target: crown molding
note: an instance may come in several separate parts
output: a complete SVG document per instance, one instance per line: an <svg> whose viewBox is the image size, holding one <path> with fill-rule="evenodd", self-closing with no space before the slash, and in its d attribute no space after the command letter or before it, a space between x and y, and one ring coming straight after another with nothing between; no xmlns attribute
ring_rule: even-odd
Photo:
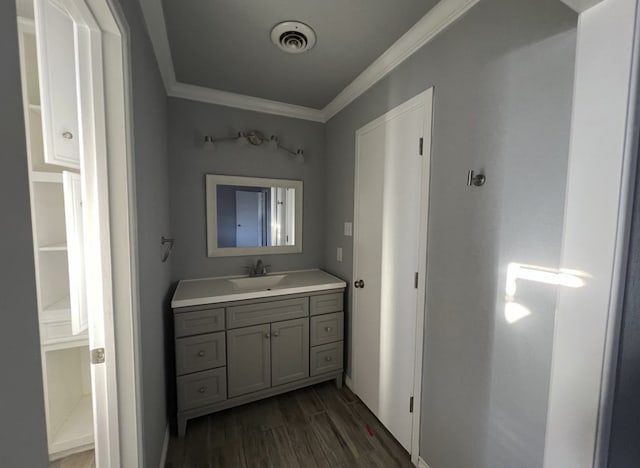
<svg viewBox="0 0 640 468"><path fill-rule="evenodd" d="M458 19L481 0L441 0L424 16L357 77L326 106L323 110L326 120L330 119L383 78L410 56L434 38L447 27Z"/></svg>
<svg viewBox="0 0 640 468"><path fill-rule="evenodd" d="M479 0L441 0L421 19L357 77L326 106L322 109L317 109L219 90L178 82L176 77L170 49L162 5L160 0L139 0L164 83L166 92L170 96L259 112L319 122L326 122L347 106L409 57L473 7Z"/></svg>
<svg viewBox="0 0 640 468"><path fill-rule="evenodd" d="M172 59L165 20L161 0L140 0L143 15L156 57L167 95L176 81L175 69Z"/></svg>
<svg viewBox="0 0 640 468"><path fill-rule="evenodd" d="M583 12L601 2L603 0L560 0L564 3L570 7L570 8L579 13Z"/></svg>
<svg viewBox="0 0 640 468"><path fill-rule="evenodd" d="M177 82L171 86L167 93L169 96L225 106L294 118L324 123L326 120L321 110L249 96L218 90Z"/></svg>

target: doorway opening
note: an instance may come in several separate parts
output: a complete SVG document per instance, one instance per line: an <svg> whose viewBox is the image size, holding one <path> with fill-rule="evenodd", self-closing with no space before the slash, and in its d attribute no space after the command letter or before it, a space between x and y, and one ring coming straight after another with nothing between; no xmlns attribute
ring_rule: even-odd
<svg viewBox="0 0 640 468"><path fill-rule="evenodd" d="M17 0L20 63L26 136L41 353L49 457L52 462L69 456L93 458L98 467L142 466L139 409L137 301L135 227L130 120L127 29L118 5L111 0ZM118 216L112 215L111 206L118 206Z"/></svg>

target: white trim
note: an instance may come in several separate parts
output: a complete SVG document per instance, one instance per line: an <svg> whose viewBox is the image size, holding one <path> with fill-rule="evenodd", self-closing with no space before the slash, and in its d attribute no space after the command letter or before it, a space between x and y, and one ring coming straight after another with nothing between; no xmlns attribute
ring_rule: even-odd
<svg viewBox="0 0 640 468"><path fill-rule="evenodd" d="M633 204L632 191L635 174L634 167L637 148L633 136L636 81L635 64L638 40L636 0L608 0L581 14L578 23L573 103L561 259L560 266L586 272L590 275L582 289L559 288L557 296L545 440L544 467L580 468L606 465L610 418L610 400L614 376L622 297L621 283L624 279L629 216ZM584 203L593 192L594 183L598 185L598 203Z"/></svg>
<svg viewBox="0 0 640 468"><path fill-rule="evenodd" d="M594 6L603 0L560 0L567 5L576 12L580 13Z"/></svg>
<svg viewBox="0 0 640 468"><path fill-rule="evenodd" d="M352 391L353 391L353 382L351 377L345 373L344 374L344 385Z"/></svg>
<svg viewBox="0 0 640 468"><path fill-rule="evenodd" d="M169 425L167 425L163 442L160 459L159 468L164 468L166 464L166 460L168 452L168 448L170 439L170 432Z"/></svg>
<svg viewBox="0 0 640 468"><path fill-rule="evenodd" d="M161 0L140 0L141 6L149 34L167 93L167 95L176 83L175 69L172 59L162 4Z"/></svg>
<svg viewBox="0 0 640 468"><path fill-rule="evenodd" d="M441 32L471 9L479 0L441 0L412 27L337 95L333 100L322 109L317 109L219 90L178 82L176 76L171 54L162 4L159 0L139 0L165 86L166 91L169 96L253 111L318 122L326 122L388 74L410 56L433 39Z"/></svg>
<svg viewBox="0 0 640 468"><path fill-rule="evenodd" d="M357 77L322 110L327 121L383 78L418 50L433 39L441 32L477 4L481 0L442 0L437 4L420 20Z"/></svg>
<svg viewBox="0 0 640 468"><path fill-rule="evenodd" d="M427 254L427 241L429 209L432 121L434 88L431 87L355 131L356 142L355 155L354 188L354 229L353 235L354 241L358 238L359 221L359 187L358 163L360 156L360 137L382 124L395 118L415 107L423 107L425 111L423 126L423 135L424 141L422 161L421 198L420 210L421 214L419 233L420 244L418 248L418 257L425 260L419 263L419 278L416 309L414 371L414 383L413 387L414 409L412 420L411 459L415 466L419 463L419 450L423 360L424 328L426 312L426 290L427 280L426 276ZM349 383L348 387L354 391L357 381L357 363L355 354L353 354L352 363L352 379ZM353 294L352 301L353 324L355 328L358 313L357 300L357 295ZM358 249L354 247L353 256L353 270L354 278L358 270ZM352 349L357 347L356 334L352 331Z"/></svg>
<svg viewBox="0 0 640 468"><path fill-rule="evenodd" d="M133 132L133 110L130 41L130 30L119 2L115 0L88 0L103 29L105 69L109 77L105 81L108 103L107 107L109 154L119 157L108 157L109 171L109 192L111 205L121 207L111 216L111 231L113 242L112 256L114 276L114 302L115 306L118 366L118 389L120 420L120 459L122 466L144 466L142 395L140 344L141 340L139 318L140 314L138 260L138 248Z"/></svg>
<svg viewBox="0 0 640 468"><path fill-rule="evenodd" d="M307 107L290 104L208 88L176 82L166 91L169 96L230 107L300 119L324 123L326 120L323 111Z"/></svg>
<svg viewBox="0 0 640 468"><path fill-rule="evenodd" d="M418 457L418 465L417 463L418 468L430 468L430 467L424 459L420 457Z"/></svg>

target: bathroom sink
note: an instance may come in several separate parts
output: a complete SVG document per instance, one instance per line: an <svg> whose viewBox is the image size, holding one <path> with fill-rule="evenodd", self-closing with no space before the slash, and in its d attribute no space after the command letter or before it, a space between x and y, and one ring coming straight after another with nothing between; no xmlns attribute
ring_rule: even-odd
<svg viewBox="0 0 640 468"><path fill-rule="evenodd" d="M227 279L233 285L234 289L238 290L251 291L268 289L278 285L288 275L284 275L271 275L255 277L248 277L232 279Z"/></svg>

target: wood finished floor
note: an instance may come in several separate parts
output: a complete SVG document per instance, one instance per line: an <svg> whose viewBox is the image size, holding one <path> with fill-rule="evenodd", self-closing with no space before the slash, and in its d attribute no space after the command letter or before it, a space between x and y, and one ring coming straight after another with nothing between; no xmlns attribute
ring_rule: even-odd
<svg viewBox="0 0 640 468"><path fill-rule="evenodd" d="M372 468L413 467L408 454L355 395L345 388L338 390L333 382L328 382L189 421L185 438L171 437L167 457L166 468L251 468L258 467L281 468L295 467L308 468L342 468L351 467Z"/></svg>
<svg viewBox="0 0 640 468"><path fill-rule="evenodd" d="M49 466L51 468L96 468L94 451L92 450L91 450L68 456L64 458L51 462Z"/></svg>

